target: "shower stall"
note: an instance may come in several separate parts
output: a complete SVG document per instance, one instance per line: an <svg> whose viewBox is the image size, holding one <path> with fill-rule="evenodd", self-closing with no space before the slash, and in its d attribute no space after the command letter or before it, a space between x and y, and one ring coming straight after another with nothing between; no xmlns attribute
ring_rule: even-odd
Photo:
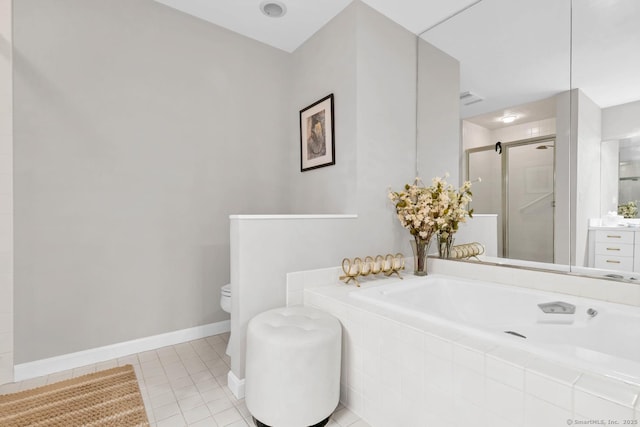
<svg viewBox="0 0 640 427"><path fill-rule="evenodd" d="M498 255L505 258L554 263L555 152L555 137L547 137L535 138L469 149L465 151L466 157L466 175L469 180L482 179L473 185L473 199L471 206L477 214L498 214Z"/></svg>

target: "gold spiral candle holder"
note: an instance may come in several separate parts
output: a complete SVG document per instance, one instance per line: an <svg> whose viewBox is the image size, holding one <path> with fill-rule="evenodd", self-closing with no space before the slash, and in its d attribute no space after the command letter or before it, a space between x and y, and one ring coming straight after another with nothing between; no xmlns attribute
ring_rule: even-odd
<svg viewBox="0 0 640 427"><path fill-rule="evenodd" d="M367 256L363 259L357 257L353 259L344 258L342 262L342 268L344 275L340 276L340 280L348 284L352 279L359 288L360 285L357 277L365 277L371 275L383 274L390 277L394 273L402 280L399 272L405 268L405 262L403 253L398 253L394 255L391 254L373 256Z"/></svg>
<svg viewBox="0 0 640 427"><path fill-rule="evenodd" d="M450 259L464 259L475 258L478 260L477 256L482 254L486 251L483 245L477 242L468 243L460 245L456 245L451 248Z"/></svg>

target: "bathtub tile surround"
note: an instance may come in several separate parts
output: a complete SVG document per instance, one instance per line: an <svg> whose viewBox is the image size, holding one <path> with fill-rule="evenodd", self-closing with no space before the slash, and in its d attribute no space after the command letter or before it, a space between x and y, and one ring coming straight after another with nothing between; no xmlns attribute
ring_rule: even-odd
<svg viewBox="0 0 640 427"><path fill-rule="evenodd" d="M638 391L638 386L634 386L617 381L604 377L587 374L583 374L575 384L574 397L575 412L587 418L593 418L599 415L601 419L603 414L611 414L611 418L628 419L634 417L634 406L639 398Z"/></svg>
<svg viewBox="0 0 640 427"><path fill-rule="evenodd" d="M502 381L507 385L518 390L524 390L524 385L525 371L523 367L530 363L535 358L531 354L521 350L503 347L497 347L486 354L485 365L485 372L487 377L498 381Z"/></svg>
<svg viewBox="0 0 640 427"><path fill-rule="evenodd" d="M534 427L560 425L559 420L566 420L573 419L571 411L563 409L546 401L534 397L530 395L525 395L525 412L527 415L524 425L526 427Z"/></svg>
<svg viewBox="0 0 640 427"><path fill-rule="evenodd" d="M340 267L288 274L288 295L303 288L303 304L324 310L339 318L343 326L343 360L341 384L341 403L375 427L394 425L405 426L519 426L530 427L566 425L567 421L598 419L640 420L640 384L632 384L542 358L523 349L491 343L459 330L413 318L403 313L394 313L347 296L357 287L345 285L337 280ZM620 295L608 295L603 290L613 282L540 272L478 266L474 276L486 281L497 277L501 283L520 284L545 289L556 286L566 294L596 296L619 302ZM437 273L458 269L464 275L473 276L473 265L434 260L429 270ZM362 282L363 289L386 284L402 286L403 282L393 279L379 279Z"/></svg>
<svg viewBox="0 0 640 427"><path fill-rule="evenodd" d="M340 275L343 274L341 267L332 267L328 268L318 269L303 271L286 273L286 306L304 305L304 290L335 283Z"/></svg>
<svg viewBox="0 0 640 427"><path fill-rule="evenodd" d="M572 407L573 386L582 374L578 371L567 367L557 365L540 359L534 359L527 365L525 377L525 386L529 394L547 402L568 410Z"/></svg>

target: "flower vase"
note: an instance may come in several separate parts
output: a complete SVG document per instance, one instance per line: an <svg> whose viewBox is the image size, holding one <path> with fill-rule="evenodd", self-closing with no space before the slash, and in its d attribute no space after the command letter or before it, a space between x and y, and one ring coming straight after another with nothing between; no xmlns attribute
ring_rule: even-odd
<svg viewBox="0 0 640 427"><path fill-rule="evenodd" d="M439 257L443 259L447 259L450 258L451 252L451 248L453 244L454 239L452 233L448 233L446 238L438 234L437 237L437 241Z"/></svg>
<svg viewBox="0 0 640 427"><path fill-rule="evenodd" d="M430 244L430 239L423 239L415 235L415 238L410 241L413 253L414 261L414 274L417 276L427 276L427 257L428 251Z"/></svg>

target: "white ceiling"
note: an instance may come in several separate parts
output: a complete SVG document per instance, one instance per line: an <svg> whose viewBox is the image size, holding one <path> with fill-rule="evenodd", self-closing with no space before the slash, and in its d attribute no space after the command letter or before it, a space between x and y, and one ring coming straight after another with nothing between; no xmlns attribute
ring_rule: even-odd
<svg viewBox="0 0 640 427"><path fill-rule="evenodd" d="M591 0L574 2L573 11L573 71L572 76L573 86L581 89L602 108L640 100L640 0Z"/></svg>
<svg viewBox="0 0 640 427"><path fill-rule="evenodd" d="M354 0L278 0L286 5L287 12L282 18L268 17L261 12L260 5L264 0L155 0L161 3L264 43L291 53ZM362 0L367 4L415 34L419 33L477 0Z"/></svg>
<svg viewBox="0 0 640 427"><path fill-rule="evenodd" d="M481 102L461 108L461 117L466 118L495 111L495 115L502 115L522 104L544 99L576 86L602 108L640 99L640 0L587 0L573 1L573 19L569 0L361 0L417 35L430 28L422 37L461 62L461 92L472 91L485 99ZM287 13L281 18L272 18L263 14L259 7L263 0L155 0L161 3L291 53L354 0L280 0L286 5ZM530 114L546 115L545 111L536 113L529 106ZM569 32L573 24L573 41Z"/></svg>
<svg viewBox="0 0 640 427"><path fill-rule="evenodd" d="M502 0L485 0L425 34L421 37L461 61L461 92L471 91L485 98L482 102L461 107L461 117L466 118L495 111L494 117L499 117L523 103L540 100L572 88L579 88L601 108L640 100L640 0L575 0L571 11L569 1L547 0L525 1Z"/></svg>
<svg viewBox="0 0 640 427"><path fill-rule="evenodd" d="M519 1L506 0L486 0L424 34L423 38L460 61L461 67L461 92L470 91L482 96L484 101L460 108L464 118L535 100L543 99L568 89L570 82L570 8L568 2L553 0Z"/></svg>
<svg viewBox="0 0 640 427"><path fill-rule="evenodd" d="M493 130L512 125L513 123L507 125L500 118L507 116L514 116L518 118L514 123L521 122L525 122L538 121L556 117L557 103L555 97L549 97L544 99L501 109L481 114L468 118L466 120L488 129Z"/></svg>
<svg viewBox="0 0 640 427"><path fill-rule="evenodd" d="M263 0L155 0L166 5L264 43L289 52L294 50L347 6L353 0L282 0L288 10L282 18L274 18L264 15L260 9L260 5Z"/></svg>

